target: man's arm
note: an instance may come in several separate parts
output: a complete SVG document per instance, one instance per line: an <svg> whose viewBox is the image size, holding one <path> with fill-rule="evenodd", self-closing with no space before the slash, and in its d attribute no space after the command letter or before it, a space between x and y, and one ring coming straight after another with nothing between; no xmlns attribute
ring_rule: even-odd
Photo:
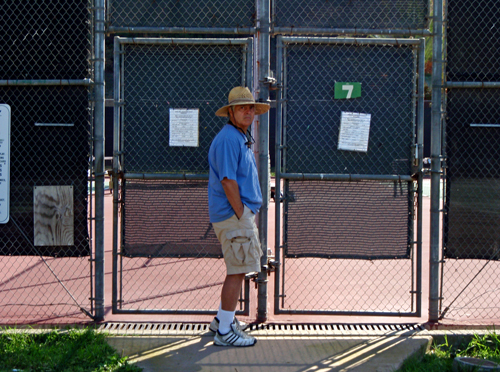
<svg viewBox="0 0 500 372"><path fill-rule="evenodd" d="M239 189L237 182L228 178L224 178L221 182L222 185L227 198L230 204L235 212L237 218L240 219L244 212L244 206L241 200Z"/></svg>

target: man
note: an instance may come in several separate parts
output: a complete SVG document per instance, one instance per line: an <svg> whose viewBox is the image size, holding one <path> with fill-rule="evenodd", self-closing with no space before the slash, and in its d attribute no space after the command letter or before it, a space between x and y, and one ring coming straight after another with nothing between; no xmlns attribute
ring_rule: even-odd
<svg viewBox="0 0 500 372"><path fill-rule="evenodd" d="M219 109L215 114L222 117L229 117L229 122L217 135L212 142L208 155L210 169L208 193L210 221L221 244L227 271L221 294L221 300L217 316L210 325L210 330L215 331L214 344L220 346L254 346L257 340L243 331L246 326L234 317L243 280L248 272L260 272L260 259L262 255L255 218L262 204L262 199L255 159L247 133L248 129L253 122L255 116L266 112L271 108L268 104L256 103L250 90L245 87L235 87L230 91L227 105Z"/></svg>

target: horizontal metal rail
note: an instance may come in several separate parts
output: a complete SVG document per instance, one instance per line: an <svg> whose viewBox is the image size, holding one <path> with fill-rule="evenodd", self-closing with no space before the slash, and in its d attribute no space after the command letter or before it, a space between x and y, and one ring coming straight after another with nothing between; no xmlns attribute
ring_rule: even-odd
<svg viewBox="0 0 500 372"><path fill-rule="evenodd" d="M372 316L401 317L413 317L417 316L415 312L380 312L372 311L374 312L366 311L341 311L319 310L291 310L281 309L274 313L279 314L292 314L317 315L329 315L352 316Z"/></svg>
<svg viewBox="0 0 500 372"><path fill-rule="evenodd" d="M176 27L118 27L110 26L108 29L109 32L114 33L185 33L189 34L193 33L212 34L216 33L219 34L235 34L239 35L256 34L257 30L255 27L239 28L238 27L232 28L214 28L206 27L202 28Z"/></svg>
<svg viewBox="0 0 500 372"><path fill-rule="evenodd" d="M209 176L208 174L197 174L175 173L151 173L153 174L147 173L124 173L124 179L147 180L208 180Z"/></svg>
<svg viewBox="0 0 500 372"><path fill-rule="evenodd" d="M485 128L500 128L500 124L470 124L470 127Z"/></svg>
<svg viewBox="0 0 500 372"><path fill-rule="evenodd" d="M249 40L253 40L251 38L229 39L207 39L179 38L137 38L115 37L119 44L130 44L153 45L220 45L243 45L248 44Z"/></svg>
<svg viewBox="0 0 500 372"><path fill-rule="evenodd" d="M427 29L354 29L320 28L307 28L285 27L275 27L273 30L273 34L322 34L361 35L383 35L406 36L432 36L432 32Z"/></svg>
<svg viewBox="0 0 500 372"><path fill-rule="evenodd" d="M421 43L421 39L413 39L391 38L363 38L341 37L302 37L286 36L281 38L284 43L317 44L343 44L366 45L418 45Z"/></svg>
<svg viewBox="0 0 500 372"><path fill-rule="evenodd" d="M54 79L52 80L0 80L0 86L70 86L68 85L75 86L81 85L85 86L95 84L91 79Z"/></svg>
<svg viewBox="0 0 500 372"><path fill-rule="evenodd" d="M500 82L462 82L446 81L444 87L447 88L500 88Z"/></svg>
<svg viewBox="0 0 500 372"><path fill-rule="evenodd" d="M381 181L413 181L412 177L408 175L380 175L358 174L328 174L306 173L282 173L278 176L282 179L299 180L309 180L332 181L347 181L345 182L354 181L368 180Z"/></svg>

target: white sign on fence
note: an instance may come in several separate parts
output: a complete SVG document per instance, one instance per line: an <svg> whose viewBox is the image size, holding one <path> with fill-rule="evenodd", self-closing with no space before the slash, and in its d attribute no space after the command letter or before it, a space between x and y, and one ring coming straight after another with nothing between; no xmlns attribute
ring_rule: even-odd
<svg viewBox="0 0 500 372"><path fill-rule="evenodd" d="M9 221L10 209L10 153L11 131L10 133L11 125L11 110L9 105L4 104L0 104L0 223L4 224Z"/></svg>
<svg viewBox="0 0 500 372"><path fill-rule="evenodd" d="M169 146L174 146L199 147L199 109L171 109L169 111Z"/></svg>
<svg viewBox="0 0 500 372"><path fill-rule="evenodd" d="M348 112L341 112L341 120L339 137L338 148L340 150L367 152L368 148L369 135L371 118L371 114Z"/></svg>

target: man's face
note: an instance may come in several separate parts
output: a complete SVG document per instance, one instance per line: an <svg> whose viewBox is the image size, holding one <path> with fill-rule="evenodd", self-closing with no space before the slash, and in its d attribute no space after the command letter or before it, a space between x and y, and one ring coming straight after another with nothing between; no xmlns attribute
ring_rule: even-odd
<svg viewBox="0 0 500 372"><path fill-rule="evenodd" d="M234 106L228 110L231 121L238 127L246 131L247 129L253 122L255 114L255 105L249 104L247 105L238 105Z"/></svg>

